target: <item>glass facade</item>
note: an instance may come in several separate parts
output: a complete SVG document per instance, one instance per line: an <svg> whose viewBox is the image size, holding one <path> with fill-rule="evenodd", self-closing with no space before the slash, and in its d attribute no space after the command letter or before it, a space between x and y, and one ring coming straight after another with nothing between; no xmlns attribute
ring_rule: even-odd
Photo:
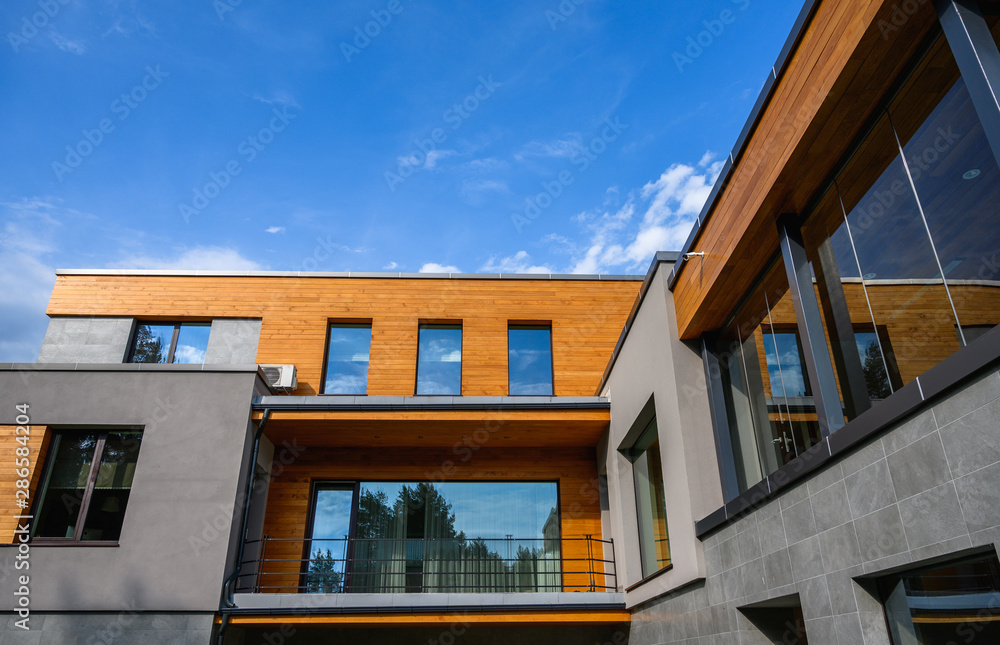
<svg viewBox="0 0 1000 645"><path fill-rule="evenodd" d="M419 328L419 340L416 395L461 395L462 325L422 324Z"/></svg>
<svg viewBox="0 0 1000 645"><path fill-rule="evenodd" d="M995 555L974 557L947 564L930 567L883 579L879 583L893 645L967 643L1000 643L1000 563Z"/></svg>
<svg viewBox="0 0 1000 645"><path fill-rule="evenodd" d="M365 395L367 391L367 383L371 338L371 324L348 324L334 323L329 326L327 358L323 394Z"/></svg>
<svg viewBox="0 0 1000 645"><path fill-rule="evenodd" d="M641 564L643 577L649 576L670 564L670 555L662 463L656 423L654 418L641 435L631 451L634 484L635 488Z"/></svg>
<svg viewBox="0 0 1000 645"><path fill-rule="evenodd" d="M822 400L826 409L841 407L847 423L991 329L1000 319L1000 170L976 111L944 36L940 36L920 60L802 221L802 238L814 280L824 333L811 344L826 352L836 375L839 401ZM799 336L803 331L793 312L780 257L766 272L720 334L716 348L739 489L743 491L820 440L813 398Z"/></svg>
<svg viewBox="0 0 1000 645"><path fill-rule="evenodd" d="M314 496L311 539L304 587L309 591L375 593L539 591L561 591L560 530L556 482L363 482L356 484L319 485Z"/></svg>
<svg viewBox="0 0 1000 645"><path fill-rule="evenodd" d="M58 433L52 438L51 455L42 486L32 537L87 541L117 541L120 536L141 442L141 431L121 431L105 433L67 431Z"/></svg>
<svg viewBox="0 0 1000 645"><path fill-rule="evenodd" d="M163 323L139 322L137 326L130 350L128 363L158 363L197 364L204 363L211 326L211 323Z"/></svg>
<svg viewBox="0 0 1000 645"><path fill-rule="evenodd" d="M551 335L551 327L547 325L511 325L508 329L508 349L509 395L553 395L553 373Z"/></svg>

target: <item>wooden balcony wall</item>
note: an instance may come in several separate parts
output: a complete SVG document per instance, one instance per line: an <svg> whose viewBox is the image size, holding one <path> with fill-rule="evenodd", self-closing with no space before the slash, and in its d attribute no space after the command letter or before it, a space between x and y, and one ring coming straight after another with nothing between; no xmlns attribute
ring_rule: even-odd
<svg viewBox="0 0 1000 645"><path fill-rule="evenodd" d="M312 395L320 392L328 323L335 320L373 322L367 394L404 397L415 393L418 328L420 321L461 321L463 325L463 396L499 396L508 394L507 353L508 321L552 322L554 389L557 396L593 396L641 285L640 281L582 280L494 280L452 279L140 276L68 276L58 276L47 312L51 316L122 316L167 320L207 320L218 317L263 319L257 362L263 364L296 364L299 386L295 395Z"/></svg>

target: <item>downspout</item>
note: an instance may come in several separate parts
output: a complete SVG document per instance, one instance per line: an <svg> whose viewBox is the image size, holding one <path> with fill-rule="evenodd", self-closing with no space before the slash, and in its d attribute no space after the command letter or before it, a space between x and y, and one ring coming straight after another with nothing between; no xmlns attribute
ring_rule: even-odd
<svg viewBox="0 0 1000 645"><path fill-rule="evenodd" d="M250 471L247 478L242 515L240 539L234 571L225 581L223 591L223 605L220 609L230 609L235 607L233 585L241 572L248 529L250 504L256 477L256 466L262 434L271 413L271 408L265 408L255 436L252 454L250 462ZM223 630L226 623L224 614L223 619ZM220 638L223 633L220 629Z"/></svg>

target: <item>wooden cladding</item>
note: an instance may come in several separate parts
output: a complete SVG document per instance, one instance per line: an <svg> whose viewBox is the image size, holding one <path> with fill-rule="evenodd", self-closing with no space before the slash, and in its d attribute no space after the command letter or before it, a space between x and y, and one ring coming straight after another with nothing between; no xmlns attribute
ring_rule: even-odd
<svg viewBox="0 0 1000 645"><path fill-rule="evenodd" d="M5 511L0 516L0 541L8 544L14 542L18 536L15 532L18 527L18 520L12 516L30 514L30 508L34 506L34 497L40 493L39 487L41 474L45 462L48 445L46 426L31 425L29 435L17 431L18 426L0 426L0 460L9 471L4 477L0 478L0 493L4 502ZM17 497L25 498L16 491L25 490L17 485L18 481L26 479L30 482L27 499L28 508L18 508ZM27 457L29 476L23 479L16 476L15 460ZM17 436L27 436L26 446L17 440ZM18 448L27 448L28 455L22 457L24 450L18 455Z"/></svg>
<svg viewBox="0 0 1000 645"><path fill-rule="evenodd" d="M857 0L853 2L819 2L733 170L729 174L710 215L692 249L706 254L688 261L679 274L674 290L679 332L682 339L696 339L702 332L719 328L778 248L776 220L784 212L803 213L841 160L917 52L928 32L937 24L932 3L915 3L915 12L901 25L893 18L899 4L885 0Z"/></svg>
<svg viewBox="0 0 1000 645"><path fill-rule="evenodd" d="M158 319L262 318L262 327L256 362L263 364L296 364L299 396L320 393L329 322L371 320L372 330L367 395L412 396L415 390L419 322L430 320L460 321L463 327L462 394L466 396L500 396L508 394L507 353L508 321L544 320L552 323L554 388L556 396L592 396L640 289L640 281L580 280L519 280L174 276L58 276L47 312L51 316L124 316Z"/></svg>
<svg viewBox="0 0 1000 645"><path fill-rule="evenodd" d="M307 537L311 486L313 481L442 481L558 481L561 531L562 538L602 537L601 514L595 452L591 449L510 449L485 447L465 455L450 450L428 449L383 449L376 451L363 448L325 449L310 448L304 451L287 465L276 459L268 493L263 533L271 538L301 540ZM574 589L584 589L591 581L586 541L565 541L563 545L563 584ZM301 542L268 542L267 559L299 559L303 557ZM266 576L268 585L293 587L299 584L296 576ZM611 584L599 574L597 584Z"/></svg>

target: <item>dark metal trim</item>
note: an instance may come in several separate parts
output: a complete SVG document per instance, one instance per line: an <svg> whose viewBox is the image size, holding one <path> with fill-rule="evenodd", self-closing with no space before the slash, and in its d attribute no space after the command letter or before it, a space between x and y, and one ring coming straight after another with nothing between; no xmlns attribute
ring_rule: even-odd
<svg viewBox="0 0 1000 645"><path fill-rule="evenodd" d="M716 337L711 334L704 334L701 339L702 345L702 355L706 378L706 384L717 457L724 499L729 500L739 496L738 478L735 465L735 457L731 436L728 431L730 427L724 396L724 391L721 376L721 367L717 355L710 348L716 345Z"/></svg>
<svg viewBox="0 0 1000 645"><path fill-rule="evenodd" d="M555 608L561 611L604 610L621 610L626 608L625 602L579 603L542 604L480 605L399 606L390 604L392 599L386 597L386 605L375 607L347 607L285 608L277 607L265 609L237 608L219 611L220 615L241 616L333 615L350 614L399 614L432 613L495 612L499 613L545 611L550 612ZM406 594L384 594L387 596L398 597ZM555 592L569 595L577 592Z"/></svg>
<svg viewBox="0 0 1000 645"><path fill-rule="evenodd" d="M446 395L421 395L417 397L350 397L346 395L336 395L329 398L325 396L297 397L282 397L293 401L283 402L264 401L264 397L254 396L251 405L253 410L292 411L412 411L416 410L431 411L483 410L496 411L603 409L610 409L610 403L607 398L593 397L549 397L550 401L538 400L538 396L496 397L467 397L474 399L467 401L462 397ZM456 401L433 400L454 398ZM374 399L371 403L364 400L369 398ZM430 400L413 400L426 398Z"/></svg>

